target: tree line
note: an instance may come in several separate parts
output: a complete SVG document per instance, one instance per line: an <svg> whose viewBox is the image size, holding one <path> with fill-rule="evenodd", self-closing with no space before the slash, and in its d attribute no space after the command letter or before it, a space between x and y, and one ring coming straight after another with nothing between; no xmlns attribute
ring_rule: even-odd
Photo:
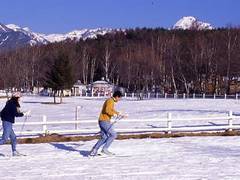
<svg viewBox="0 0 240 180"><path fill-rule="evenodd" d="M103 77L110 82L118 86L124 87L129 92L148 92L171 93L225 93L229 94L232 80L240 77L240 29L231 27L211 30L170 30L159 28L154 29L146 28L141 28L131 29L110 33L103 36L99 36L95 39L81 40L77 42L73 40L68 40L61 42L38 46L19 48L9 52L0 52L0 89L21 88L28 90L34 87L48 86L54 75L53 69L57 62L62 60L62 72L66 66L65 75L68 78L62 78L62 83L66 81L64 88L69 88L75 82L80 79L83 84L89 84Z"/></svg>

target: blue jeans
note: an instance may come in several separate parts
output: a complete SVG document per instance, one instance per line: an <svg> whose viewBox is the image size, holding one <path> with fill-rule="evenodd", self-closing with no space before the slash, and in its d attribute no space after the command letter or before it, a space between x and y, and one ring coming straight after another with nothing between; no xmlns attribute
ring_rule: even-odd
<svg viewBox="0 0 240 180"><path fill-rule="evenodd" d="M16 149L17 139L12 127L14 125L10 122L6 121L2 121L3 132L2 139L0 141L0 145L5 144L10 137L11 142L12 150L12 151L16 151Z"/></svg>
<svg viewBox="0 0 240 180"><path fill-rule="evenodd" d="M117 136L117 133L114 131L113 124L112 124L108 121L99 121L99 125L101 132L100 130L101 137L98 141L93 148L93 150L97 152L97 151L103 144L103 150L107 150L113 141Z"/></svg>

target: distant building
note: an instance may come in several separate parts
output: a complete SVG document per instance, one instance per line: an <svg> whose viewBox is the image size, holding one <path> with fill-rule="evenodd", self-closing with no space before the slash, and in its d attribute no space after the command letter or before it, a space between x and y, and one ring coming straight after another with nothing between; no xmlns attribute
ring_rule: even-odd
<svg viewBox="0 0 240 180"><path fill-rule="evenodd" d="M104 95L110 96L111 94L111 92L112 94L114 90L114 86L113 84L108 82L104 80L99 80L101 81L96 81L91 84L91 89L94 96L95 96L99 95L97 94Z"/></svg>
<svg viewBox="0 0 240 180"><path fill-rule="evenodd" d="M51 91L47 88L41 88L40 92L38 94L41 96L50 96L51 95Z"/></svg>
<svg viewBox="0 0 240 180"><path fill-rule="evenodd" d="M46 92L47 91L43 88L45 87L38 87L34 86L32 90L32 93L35 94L39 94L44 91Z"/></svg>
<svg viewBox="0 0 240 180"><path fill-rule="evenodd" d="M87 86L83 84L82 84L80 80L78 80L73 86L72 91L72 95L77 96L83 96L81 95L86 94L87 90Z"/></svg>
<svg viewBox="0 0 240 180"><path fill-rule="evenodd" d="M233 94L240 93L240 77L234 77L230 79L229 90L229 94Z"/></svg>

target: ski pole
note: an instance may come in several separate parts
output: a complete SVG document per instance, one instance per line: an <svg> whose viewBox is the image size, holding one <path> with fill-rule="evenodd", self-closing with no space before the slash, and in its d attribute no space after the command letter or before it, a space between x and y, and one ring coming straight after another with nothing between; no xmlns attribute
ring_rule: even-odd
<svg viewBox="0 0 240 180"><path fill-rule="evenodd" d="M22 132L25 126L25 124L28 119L30 115L31 114L27 114L25 117L23 124L20 131L20 135L22 135Z"/></svg>
<svg viewBox="0 0 240 180"><path fill-rule="evenodd" d="M24 119L24 121L21 128L19 135L21 136L22 134L23 129L25 126L25 122L27 121L28 117L27 115Z"/></svg>
<svg viewBox="0 0 240 180"><path fill-rule="evenodd" d="M112 122L109 128L108 127L107 134L109 131L112 127L112 126L125 117L121 115L120 115L118 116L117 116L113 122L113 124Z"/></svg>
<svg viewBox="0 0 240 180"><path fill-rule="evenodd" d="M109 131L112 127L112 126L125 117L123 116L119 115L121 116L117 116L113 122L113 124L112 122L109 128L108 127L107 134ZM99 134L101 131L101 130L98 132L93 134L95 135Z"/></svg>

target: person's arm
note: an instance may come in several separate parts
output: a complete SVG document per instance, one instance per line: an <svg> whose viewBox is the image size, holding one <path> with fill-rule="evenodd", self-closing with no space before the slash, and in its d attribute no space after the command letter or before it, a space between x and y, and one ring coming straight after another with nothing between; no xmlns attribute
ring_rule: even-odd
<svg viewBox="0 0 240 180"><path fill-rule="evenodd" d="M112 100L108 100L106 103L106 109L105 110L106 114L110 115L111 116L117 115L120 113L118 112L114 109L114 102Z"/></svg>
<svg viewBox="0 0 240 180"><path fill-rule="evenodd" d="M24 113L20 112L17 107L16 109L15 117L16 115L16 117L20 117L24 116Z"/></svg>
<svg viewBox="0 0 240 180"><path fill-rule="evenodd" d="M19 108L15 105L12 104L11 107L11 113L16 117L21 117L25 115L21 112L20 112Z"/></svg>

